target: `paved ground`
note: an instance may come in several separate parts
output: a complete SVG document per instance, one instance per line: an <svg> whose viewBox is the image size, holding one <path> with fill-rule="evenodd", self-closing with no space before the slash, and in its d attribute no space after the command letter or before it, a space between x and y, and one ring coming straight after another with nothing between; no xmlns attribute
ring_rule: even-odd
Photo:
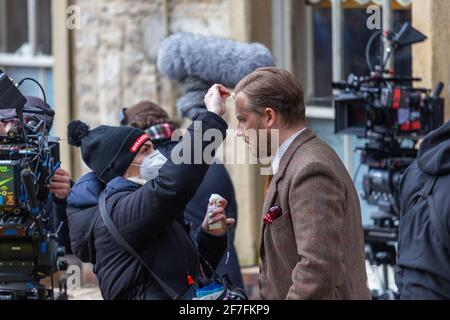
<svg viewBox="0 0 450 320"><path fill-rule="evenodd" d="M69 296L69 300L103 300L100 291L96 288L86 288L88 289L69 290L68 294Z"/></svg>
<svg viewBox="0 0 450 320"><path fill-rule="evenodd" d="M258 286L257 282L258 274L258 267L254 268L247 268L243 269L243 274L244 280L247 285L247 291L250 299L254 300L258 299ZM98 288L82 288L84 289L73 290L69 290L68 294L70 300L102 300L102 297ZM369 285L371 289L380 289L384 286L383 279L383 273L381 269L367 265L367 273L368 277ZM389 281L391 289L396 290L394 282L394 273L392 268L389 268L388 274L389 276Z"/></svg>

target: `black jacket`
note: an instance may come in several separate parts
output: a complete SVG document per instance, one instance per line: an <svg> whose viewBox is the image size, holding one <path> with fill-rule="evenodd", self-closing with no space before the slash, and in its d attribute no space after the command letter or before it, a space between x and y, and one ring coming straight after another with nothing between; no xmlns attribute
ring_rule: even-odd
<svg viewBox="0 0 450 320"><path fill-rule="evenodd" d="M107 209L114 223L123 236L140 254L155 273L176 292L182 295L189 289L188 276L195 278L199 270L198 251L215 268L222 257L226 247L226 237L213 237L201 231L197 233L198 249L191 239L183 214L186 205L198 189L209 166L205 163L194 165L187 164L175 165L169 160L161 169L158 177L143 186L139 186L120 177L113 180L106 185L106 203ZM99 215L97 203L100 192L105 188L93 173L84 176L73 188L68 200L68 211L70 235L74 252L82 261L94 264L102 294L105 299L170 299L166 294L135 258L122 251L104 225ZM219 116L208 112L198 117L196 122L189 129L181 143L192 152L187 158L193 160L196 153L202 153L211 142L194 142L195 136L209 129L219 129L222 135L226 134L227 125Z"/></svg>
<svg viewBox="0 0 450 320"><path fill-rule="evenodd" d="M193 198L187 205L184 214L186 219L193 224L195 228L199 228L203 221L211 194L218 194L225 198L228 202L226 211L229 218L238 219L238 211L234 187L230 177L224 165L217 162L211 165L201 184ZM234 244L236 224L230 229L229 236L229 246L228 250L230 255L226 265L227 255L224 255L217 269L217 273L220 275L228 274L233 284L241 288L244 288L238 257ZM177 143L171 141L167 141L157 145L156 148L165 156L169 158L173 149Z"/></svg>
<svg viewBox="0 0 450 320"><path fill-rule="evenodd" d="M428 200L418 196L420 192L429 181L433 181L435 176L439 176L431 196L443 227L449 235L450 227L450 199L448 195L450 190L450 122L428 135L422 144L417 160L408 168L401 182L401 193L400 202L401 206L398 251L398 263L396 273L396 283L399 289L402 299L450 299L450 250L444 244L442 239L430 220L430 212Z"/></svg>

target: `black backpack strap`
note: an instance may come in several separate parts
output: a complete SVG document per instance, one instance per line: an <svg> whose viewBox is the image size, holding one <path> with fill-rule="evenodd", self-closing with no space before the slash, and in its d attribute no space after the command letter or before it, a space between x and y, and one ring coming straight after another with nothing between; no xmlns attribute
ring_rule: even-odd
<svg viewBox="0 0 450 320"><path fill-rule="evenodd" d="M441 221L441 218L437 211L432 195L434 187L439 178L439 175L428 181L424 186L424 187L419 194L422 197L427 198L429 207L429 213L431 224L433 228L446 248L450 250L450 235L446 227L446 223L443 221Z"/></svg>
<svg viewBox="0 0 450 320"><path fill-rule="evenodd" d="M105 191L102 191L99 197L99 208L101 217L105 225L113 237L116 241L122 248L126 252L127 252L139 261L142 265L150 274L157 282L164 291L174 300L179 300L179 295L174 292L162 279L155 274L143 259L132 247L123 237L117 229L110 217L107 211L106 204Z"/></svg>
<svg viewBox="0 0 450 320"><path fill-rule="evenodd" d="M435 186L437 181L439 178L439 176L435 176L431 178L426 182L421 190L420 192L419 190L419 196L424 198L428 198L433 192L434 186Z"/></svg>

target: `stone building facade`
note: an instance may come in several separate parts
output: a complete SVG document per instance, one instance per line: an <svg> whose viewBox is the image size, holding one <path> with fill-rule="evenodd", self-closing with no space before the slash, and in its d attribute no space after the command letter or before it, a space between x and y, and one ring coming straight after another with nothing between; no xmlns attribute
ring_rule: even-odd
<svg viewBox="0 0 450 320"><path fill-rule="evenodd" d="M229 0L210 0L193 3L185 1L103 0L97 1L79 0L74 2L81 9L81 28L72 33L73 57L72 57L74 92L74 110L77 117L94 125L103 124L117 124L119 110L145 99L159 102L170 114L174 115L174 97L176 93L166 88L169 84L158 74L155 62L160 41L168 34L181 31L199 34L230 37Z"/></svg>

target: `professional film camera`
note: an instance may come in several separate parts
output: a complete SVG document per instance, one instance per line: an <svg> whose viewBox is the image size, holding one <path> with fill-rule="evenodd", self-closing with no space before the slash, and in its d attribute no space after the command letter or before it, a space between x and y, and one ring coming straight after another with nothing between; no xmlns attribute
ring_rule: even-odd
<svg viewBox="0 0 450 320"><path fill-rule="evenodd" d="M23 114L41 115L53 117L55 113L50 109L36 107L31 110L25 109L26 99L18 89L24 80L36 81L32 79L25 79L17 85L0 69L0 109L13 109L18 125L4 136L0 137L0 300L41 300L66 299L66 289L64 283L60 283L60 290L58 296L54 295L53 276L59 269L64 269L65 262L57 258L64 255L64 248L59 248L57 242L58 231L52 233L50 225L50 214L47 210L47 204L49 195L47 187L52 176L59 166L59 143L50 139L47 130L46 121L32 116L25 123ZM43 278L51 278L51 289L40 283ZM44 96L44 101L46 106L45 93L39 84Z"/></svg>
<svg viewBox="0 0 450 320"><path fill-rule="evenodd" d="M388 275L388 266L394 266L396 261L396 243L398 236L399 194L399 184L403 171L417 158L417 143L427 134L442 125L444 120L444 100L439 97L444 86L440 82L433 91L421 88L414 88L412 83L421 79L398 76L386 70L386 63L393 50L383 57L379 66L373 67L370 58L371 47L377 37L383 33L377 32L369 41L366 52L366 56L371 73L368 77L358 77L350 75L347 82L333 84L333 88L340 91L333 101L336 112L336 133L346 133L366 140L365 146L358 149L361 156L361 164L368 166L368 173L364 175L363 183L364 199L370 204L378 207L379 211L371 216L374 225L365 228L365 240L368 248L367 257L372 265L383 266L384 286L382 292L374 293L374 298L383 299L395 299L395 293L389 290ZM397 49L427 40L425 36L406 23L397 34L383 36L388 37L393 49Z"/></svg>

